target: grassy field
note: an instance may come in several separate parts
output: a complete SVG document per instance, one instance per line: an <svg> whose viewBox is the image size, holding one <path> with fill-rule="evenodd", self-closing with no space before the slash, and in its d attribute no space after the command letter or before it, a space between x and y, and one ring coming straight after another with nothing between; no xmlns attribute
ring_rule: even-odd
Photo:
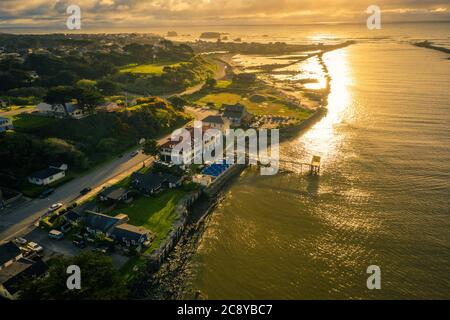
<svg viewBox="0 0 450 320"><path fill-rule="evenodd" d="M214 88L200 91L186 97L189 102L203 106L213 103L218 110L224 104L234 104L239 103L245 106L249 111L255 115L261 115L282 116L293 117L299 120L309 117L310 111L301 108L295 104L287 101L272 89L258 82L249 84L237 83L227 80L220 80Z"/></svg>
<svg viewBox="0 0 450 320"><path fill-rule="evenodd" d="M254 102L250 99L240 94L228 92L220 92L218 93L210 93L198 98L198 99L193 102L199 105L206 105L209 103L213 103L218 109L224 104L234 104L239 103L245 106L249 111L255 115L261 115L284 116L294 117L300 120L307 118L311 113L298 107L290 105L274 96L261 94L259 95L265 98L263 102Z"/></svg>
<svg viewBox="0 0 450 320"><path fill-rule="evenodd" d="M197 100L196 99L196 103L201 105L205 105L208 103L213 103L218 107L219 107L223 104L235 104L241 101L242 99L241 95L233 93L216 93L212 94L208 94L204 96Z"/></svg>
<svg viewBox="0 0 450 320"><path fill-rule="evenodd" d="M224 89L229 87L232 83L232 81L226 80L218 80L216 85L215 87L219 89Z"/></svg>
<svg viewBox="0 0 450 320"><path fill-rule="evenodd" d="M170 62L161 62L159 63L152 64L138 65L130 65L125 67L120 70L120 72L125 73L140 74L144 74L161 75L163 72L164 67L168 66L172 67L176 67L182 64L182 62L176 62L178 63Z"/></svg>
<svg viewBox="0 0 450 320"><path fill-rule="evenodd" d="M179 217L175 211L176 204L186 195L186 192L181 190L169 190L157 196L149 197L142 196L137 198L130 204L124 205L115 209L110 215L114 216L120 213L127 214L130 219L130 224L143 227L153 232L156 237L151 246L146 252L149 253L158 248L161 242L169 233L173 229L173 224Z"/></svg>
<svg viewBox="0 0 450 320"><path fill-rule="evenodd" d="M12 117L14 127L18 130L28 131L38 129L49 125L56 124L59 120L54 118L43 116L31 114L18 114Z"/></svg>

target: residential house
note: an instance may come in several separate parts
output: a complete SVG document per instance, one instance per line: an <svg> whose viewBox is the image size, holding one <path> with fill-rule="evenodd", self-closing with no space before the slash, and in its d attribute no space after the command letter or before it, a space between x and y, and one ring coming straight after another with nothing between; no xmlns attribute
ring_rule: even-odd
<svg viewBox="0 0 450 320"><path fill-rule="evenodd" d="M100 210L95 200L91 200L93 201L89 201L85 202L71 210L72 211L79 215L81 215L87 211L94 212L98 213Z"/></svg>
<svg viewBox="0 0 450 320"><path fill-rule="evenodd" d="M51 168L67 171L68 169L68 165L63 163L53 163L48 166Z"/></svg>
<svg viewBox="0 0 450 320"><path fill-rule="evenodd" d="M175 188L181 186L182 182L182 178L166 173L149 173L145 174L134 172L131 177L131 183L134 188L144 194L149 195L157 194L165 188Z"/></svg>
<svg viewBox="0 0 450 320"><path fill-rule="evenodd" d="M34 261L25 258L21 258L7 267L0 270L0 296L5 297L3 298L14 300L18 299L20 294L20 290L19 285L24 281L28 281L38 277L44 276L47 272L48 268L46 264L41 260Z"/></svg>
<svg viewBox="0 0 450 320"><path fill-rule="evenodd" d="M128 246L139 246L144 245L149 243L150 239L150 231L142 227L139 227L128 224L122 224L115 227L114 228L111 234L112 238L121 244Z"/></svg>
<svg viewBox="0 0 450 320"><path fill-rule="evenodd" d="M102 233L100 234L110 235L114 227L121 224L128 222L129 220L128 215L120 214L114 217L95 212L87 211L84 218L85 225L88 232L95 234Z"/></svg>
<svg viewBox="0 0 450 320"><path fill-rule="evenodd" d="M72 210L63 215L63 217L65 220L67 222L73 225L79 224L82 220L82 216L78 213Z"/></svg>
<svg viewBox="0 0 450 320"><path fill-rule="evenodd" d="M66 174L64 170L53 168L49 168L35 172L28 177L28 180L30 183L42 186L50 184L64 178Z"/></svg>
<svg viewBox="0 0 450 320"><path fill-rule="evenodd" d="M14 129L14 127L11 119L9 118L4 117L0 117L0 133L5 131Z"/></svg>
<svg viewBox="0 0 450 320"><path fill-rule="evenodd" d="M112 187L105 188L99 195L99 199L102 201L119 202L123 201L125 202L132 199L130 196L130 191L126 189L122 188L118 186L110 186Z"/></svg>
<svg viewBox="0 0 450 320"><path fill-rule="evenodd" d="M20 249L16 244L11 241L0 245L0 270L1 270L11 265L23 257L22 253Z"/></svg>
<svg viewBox="0 0 450 320"><path fill-rule="evenodd" d="M56 104L54 105L45 103L41 103L36 106L37 111L41 114L53 116L55 117L62 118L68 116L74 119L80 119L88 115L81 107L75 104L71 103L65 103L65 107L61 104ZM67 108L67 113L65 112Z"/></svg>
<svg viewBox="0 0 450 320"><path fill-rule="evenodd" d="M230 124L230 126L235 127L239 127L243 125L244 123L248 122L252 119L252 115L246 110L245 106L244 106L240 104L235 104L237 105L223 105L224 110L223 115L223 117L229 120Z"/></svg>
<svg viewBox="0 0 450 320"><path fill-rule="evenodd" d="M206 126L220 130L223 134L230 126L230 124L228 119L223 117L220 115L212 115L208 116L202 120L204 126Z"/></svg>

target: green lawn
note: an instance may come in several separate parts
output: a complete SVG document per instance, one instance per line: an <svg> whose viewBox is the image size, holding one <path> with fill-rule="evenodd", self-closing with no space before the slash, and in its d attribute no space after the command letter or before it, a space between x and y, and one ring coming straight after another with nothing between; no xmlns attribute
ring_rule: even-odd
<svg viewBox="0 0 450 320"><path fill-rule="evenodd" d="M213 103L218 107L219 107L223 104L235 104L241 101L242 98L241 95L233 93L218 93L214 94L207 94L195 102L202 105L206 105L208 103Z"/></svg>
<svg viewBox="0 0 450 320"><path fill-rule="evenodd" d="M232 83L232 81L226 80L218 80L216 85L215 88L220 89L224 89L229 87Z"/></svg>
<svg viewBox="0 0 450 320"><path fill-rule="evenodd" d="M131 203L120 206L108 214L114 216L120 213L127 214L130 219L130 224L143 227L152 231L156 237L150 248L145 253L149 253L158 248L162 240L169 234L173 227L173 224L179 217L175 211L175 208L177 204L187 193L181 190L168 190L157 196L149 197L140 196Z"/></svg>
<svg viewBox="0 0 450 320"><path fill-rule="evenodd" d="M172 67L176 67L182 64L182 62L172 63L174 62L162 62L158 63L151 64L137 65L130 65L125 67L120 70L120 72L124 73L141 74L146 74L161 75L163 72L164 67L168 66Z"/></svg>
<svg viewBox="0 0 450 320"><path fill-rule="evenodd" d="M43 116L31 114L18 114L12 117L14 127L20 131L21 130L28 131L37 129L54 124L56 124L59 120L54 118Z"/></svg>

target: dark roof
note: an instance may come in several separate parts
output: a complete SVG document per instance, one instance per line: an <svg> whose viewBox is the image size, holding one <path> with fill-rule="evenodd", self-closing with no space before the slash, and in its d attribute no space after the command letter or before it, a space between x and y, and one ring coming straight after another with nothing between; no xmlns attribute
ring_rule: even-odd
<svg viewBox="0 0 450 320"><path fill-rule="evenodd" d="M134 187L138 189L153 190L158 188L165 182L170 175L165 173L150 173L146 174L138 173L133 173L131 177L131 181Z"/></svg>
<svg viewBox="0 0 450 320"><path fill-rule="evenodd" d="M88 211L87 213L86 211L85 222L86 226L94 230L98 230L106 233L107 232L118 223L120 222L120 219L116 217L113 217L102 214L97 213Z"/></svg>
<svg viewBox="0 0 450 320"><path fill-rule="evenodd" d="M78 213L72 210L64 214L64 218L68 221L75 222L79 221L81 219L81 215Z"/></svg>
<svg viewBox="0 0 450 320"><path fill-rule="evenodd" d="M116 186L112 186L108 188L107 188L100 193L100 196L113 200L118 200L120 199L129 192L129 191L123 188Z"/></svg>
<svg viewBox="0 0 450 320"><path fill-rule="evenodd" d="M25 258L21 258L16 262L0 271L0 283L7 289L10 294L15 294L18 290L17 286L22 280L33 277L37 277L41 276L46 273L48 267L42 260L34 261Z"/></svg>
<svg viewBox="0 0 450 320"><path fill-rule="evenodd" d="M224 111L223 116L229 118L242 118L246 110L244 105L239 104L235 104L237 105L224 105Z"/></svg>
<svg viewBox="0 0 450 320"><path fill-rule="evenodd" d="M10 241L10 242L0 245L0 266L15 258L21 254L21 250L20 249L17 245Z"/></svg>
<svg viewBox="0 0 450 320"><path fill-rule="evenodd" d="M146 229L141 227L134 226L129 224L123 224L118 226L117 226L113 229L112 234L113 237L117 240L124 240L122 239L138 241L142 236L147 234L150 232Z"/></svg>
<svg viewBox="0 0 450 320"><path fill-rule="evenodd" d="M210 115L208 116L201 121L204 122L211 123L224 124L224 122L222 116L218 115Z"/></svg>
<svg viewBox="0 0 450 320"><path fill-rule="evenodd" d="M86 211L96 212L98 208L97 203L94 201L88 201L77 207L71 210L75 212L75 213L80 214L84 213Z"/></svg>
<svg viewBox="0 0 450 320"><path fill-rule="evenodd" d="M33 174L30 175L30 177L40 179L45 179L49 177L53 176L61 172L64 172L64 170L62 170L55 168L47 168L33 173Z"/></svg>

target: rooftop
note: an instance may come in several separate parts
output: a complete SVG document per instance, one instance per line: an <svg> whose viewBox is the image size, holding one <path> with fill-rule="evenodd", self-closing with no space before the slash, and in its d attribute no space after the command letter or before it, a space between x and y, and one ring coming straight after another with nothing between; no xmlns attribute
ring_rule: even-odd
<svg viewBox="0 0 450 320"><path fill-rule="evenodd" d="M107 232L113 227L121 221L121 219L117 217L113 217L102 214L89 211L86 212L85 222L86 226L94 230L98 230L103 232Z"/></svg>
<svg viewBox="0 0 450 320"><path fill-rule="evenodd" d="M209 123L224 124L224 120L223 120L222 116L218 115L210 115L208 116L201 121L204 122Z"/></svg>
<svg viewBox="0 0 450 320"><path fill-rule="evenodd" d="M129 193L129 191L123 188L116 186L112 186L108 188L107 188L100 193L100 196L113 200L119 200L128 193Z"/></svg>
<svg viewBox="0 0 450 320"><path fill-rule="evenodd" d="M25 278L30 277L43 275L47 271L48 267L42 260L34 261L22 258L10 266L0 270L0 283L7 289L9 293L14 294L18 291L17 284Z"/></svg>
<svg viewBox="0 0 450 320"><path fill-rule="evenodd" d="M21 250L20 249L17 245L10 241L10 242L0 245L0 266L11 260L15 258L21 254Z"/></svg>
<svg viewBox="0 0 450 320"><path fill-rule="evenodd" d="M53 168L48 168L35 172L34 173L30 175L30 177L40 179L45 179L49 177L53 176L59 173L64 172L64 170Z"/></svg>

